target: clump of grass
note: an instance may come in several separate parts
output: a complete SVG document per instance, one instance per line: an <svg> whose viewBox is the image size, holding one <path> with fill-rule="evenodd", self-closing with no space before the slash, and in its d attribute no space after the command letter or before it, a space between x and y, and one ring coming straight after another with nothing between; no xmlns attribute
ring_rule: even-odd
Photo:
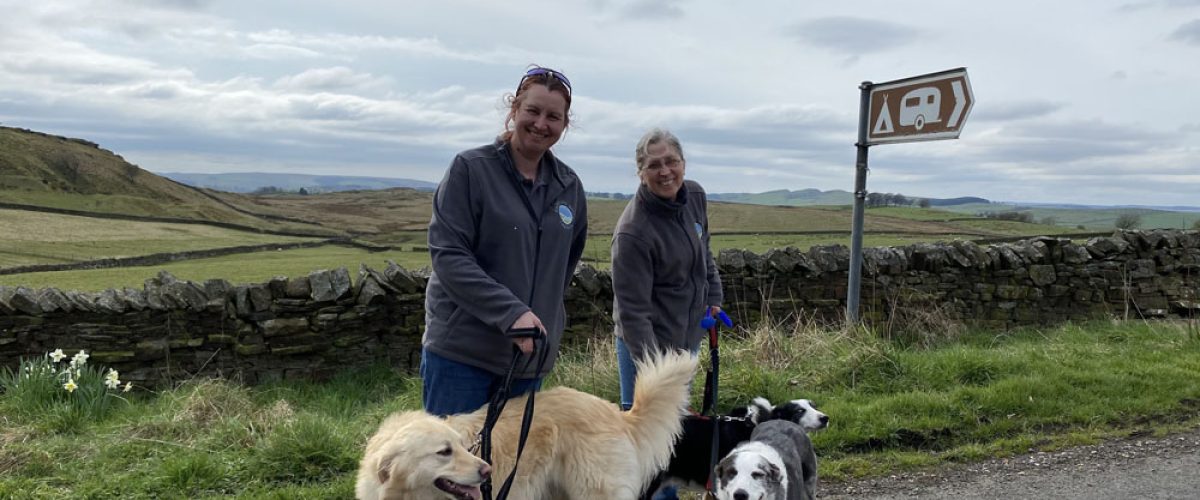
<svg viewBox="0 0 1200 500"><path fill-rule="evenodd" d="M606 335L599 338L592 338L572 344L561 351L555 368L547 379L545 387L560 385L573 388L611 400L619 400L619 385L614 336Z"/></svg>
<svg viewBox="0 0 1200 500"><path fill-rule="evenodd" d="M274 428L265 438L254 459L253 474L256 478L267 481L298 482L304 483L326 481L356 470L361 451L357 438L350 436L340 422L325 417L313 415L303 415L283 425Z"/></svg>
<svg viewBox="0 0 1200 500"><path fill-rule="evenodd" d="M932 294L909 288L902 288L887 296L888 312L886 321L876 327L879 333L883 338L907 345L926 348L947 343L960 337L967 330L961 320L955 319L949 304L942 301Z"/></svg>
<svg viewBox="0 0 1200 500"><path fill-rule="evenodd" d="M216 490L221 486L228 474L225 464L214 458L211 453L197 452L190 452L171 455L164 460L159 467L160 478L158 482L168 491L190 497L194 497L206 491Z"/></svg>
<svg viewBox="0 0 1200 500"><path fill-rule="evenodd" d="M178 400L179 407L170 418L172 422L181 423L193 428L206 428L227 416L249 414L254 407L249 388L221 380L205 379L185 386L168 394L181 396Z"/></svg>

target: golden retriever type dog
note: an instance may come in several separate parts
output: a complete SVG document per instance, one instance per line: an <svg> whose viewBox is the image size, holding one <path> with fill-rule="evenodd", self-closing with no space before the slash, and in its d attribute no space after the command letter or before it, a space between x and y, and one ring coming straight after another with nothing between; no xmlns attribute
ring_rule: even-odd
<svg viewBox="0 0 1200 500"><path fill-rule="evenodd" d="M538 393L534 418L509 498L513 500L540 500L637 499L651 478L669 462L673 443L681 431L681 417L688 403L687 385L692 379L698 361L690 353L680 352L650 357L638 366L633 407L625 413L615 404L592 395L561 386ZM510 400L492 433L494 469L489 470L484 462L469 454L465 446L473 442L485 421L486 407L472 413L439 418L417 410L390 415L368 442L358 475L356 495L360 500L413 499L456 500L479 499L479 486L492 472L497 490L513 467L526 395Z"/></svg>

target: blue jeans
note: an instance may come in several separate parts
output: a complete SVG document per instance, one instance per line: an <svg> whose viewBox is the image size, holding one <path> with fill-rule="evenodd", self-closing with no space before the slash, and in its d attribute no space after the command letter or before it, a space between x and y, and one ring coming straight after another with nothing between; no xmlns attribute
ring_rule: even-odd
<svg viewBox="0 0 1200 500"><path fill-rule="evenodd" d="M616 347L617 363L620 386L620 402L622 409L627 410L632 406L634 389L636 377L636 364L627 346L621 337L616 337ZM688 349L693 356L697 355L700 345L698 344ZM689 382L689 393L691 385Z"/></svg>
<svg viewBox="0 0 1200 500"><path fill-rule="evenodd" d="M503 383L504 376L495 374L483 369L451 360L422 348L420 371L423 382L422 396L424 409L430 414L442 416L472 412L487 405L493 393L498 390ZM515 397L540 388L541 378L532 379L513 379L509 397Z"/></svg>

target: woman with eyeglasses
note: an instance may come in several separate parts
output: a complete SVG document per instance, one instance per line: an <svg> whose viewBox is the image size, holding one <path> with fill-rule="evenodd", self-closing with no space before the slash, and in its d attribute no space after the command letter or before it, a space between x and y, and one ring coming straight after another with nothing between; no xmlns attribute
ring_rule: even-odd
<svg viewBox="0 0 1200 500"><path fill-rule="evenodd" d="M656 128L645 134L636 146L635 157L640 183L636 193L626 206L615 227L611 250L614 297L614 317L621 403L624 408L631 406L636 375L634 362L649 352L686 349L696 354L705 333L699 323L707 312L718 313L723 299L721 283L710 248L706 195L699 184L684 178L686 163L679 139L669 131Z"/></svg>
<svg viewBox="0 0 1200 500"><path fill-rule="evenodd" d="M524 74L513 94L505 97L509 107L503 130L494 143L461 152L455 157L435 193L428 237L433 269L426 290L426 319L420 371L423 381L423 404L427 412L441 416L472 411L484 406L501 386L517 348L523 361L516 363L510 397L535 389L553 366L566 321L563 297L584 248L587 232L587 209L584 189L576 173L550 151L569 125L572 88L565 74L535 65ZM538 371L535 350L547 349L545 365ZM535 330L537 339L516 334Z"/></svg>

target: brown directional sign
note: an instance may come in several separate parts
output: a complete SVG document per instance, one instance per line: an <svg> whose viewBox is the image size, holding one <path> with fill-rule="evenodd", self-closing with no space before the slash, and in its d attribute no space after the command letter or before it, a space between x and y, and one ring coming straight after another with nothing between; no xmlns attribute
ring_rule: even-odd
<svg viewBox="0 0 1200 500"><path fill-rule="evenodd" d="M866 145L948 139L957 139L973 105L974 100L965 67L952 70L870 85L869 116Z"/></svg>

